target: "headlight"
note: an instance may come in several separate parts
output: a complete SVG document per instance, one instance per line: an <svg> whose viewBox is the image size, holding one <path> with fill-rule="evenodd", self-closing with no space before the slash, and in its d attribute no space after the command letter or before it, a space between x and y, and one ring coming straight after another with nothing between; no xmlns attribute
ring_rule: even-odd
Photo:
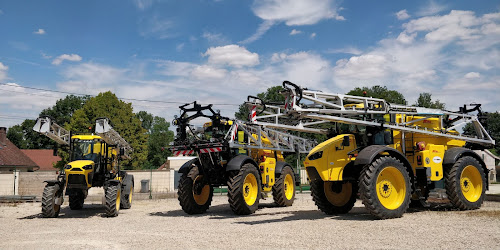
<svg viewBox="0 0 500 250"><path fill-rule="evenodd" d="M64 169L71 169L72 167L72 166L68 164L68 165L65 166Z"/></svg>
<svg viewBox="0 0 500 250"><path fill-rule="evenodd" d="M323 151L318 151L320 152L317 152L309 156L308 159L312 161L312 160L316 160L321 158L323 153Z"/></svg>
<svg viewBox="0 0 500 250"><path fill-rule="evenodd" d="M93 166L91 165L88 165L81 167L85 170L89 170L93 168Z"/></svg>

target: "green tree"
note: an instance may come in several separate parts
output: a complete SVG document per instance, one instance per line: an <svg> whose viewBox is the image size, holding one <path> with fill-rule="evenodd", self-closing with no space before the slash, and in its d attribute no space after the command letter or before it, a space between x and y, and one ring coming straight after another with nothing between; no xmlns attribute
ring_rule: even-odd
<svg viewBox="0 0 500 250"><path fill-rule="evenodd" d="M126 169L139 169L145 163L148 154L147 145L148 136L147 132L141 125L141 121L137 118L133 112L131 104L119 100L116 95L108 91L91 98L84 104L82 108L75 111L69 122L64 128L74 132L92 132L95 125L95 120L100 117L105 117L109 118L113 127L132 147L134 151L131 155L131 160L122 160L122 166Z"/></svg>
<svg viewBox="0 0 500 250"><path fill-rule="evenodd" d="M26 119L20 125L15 125L8 130L7 134L7 138L16 146L21 149L48 149L53 147L54 142L47 137L41 135L33 130L33 126L35 125L35 120Z"/></svg>
<svg viewBox="0 0 500 250"><path fill-rule="evenodd" d="M393 90L389 90L386 86L381 87L383 86L375 85L377 86L367 87L363 87L361 88L357 87L354 89L348 92L347 95L362 96L377 98L383 99L390 103L400 104L405 105L408 103L405 99L404 95L397 91Z"/></svg>
<svg viewBox="0 0 500 250"><path fill-rule="evenodd" d="M148 151L148 155L147 159L149 164L153 167L158 167L162 165L166 161L167 157L172 155L170 151L167 148L174 138L174 133L171 131L169 129L170 124L162 117L155 116L152 123L151 128L149 132Z"/></svg>
<svg viewBox="0 0 500 250"><path fill-rule="evenodd" d="M429 108L438 109L443 109L445 108L445 104L439 101L440 100L432 101L432 95L429 93L420 93L419 97L416 102L413 106Z"/></svg>
<svg viewBox="0 0 500 250"><path fill-rule="evenodd" d="M68 95L63 99L59 99L54 106L48 108L41 111L40 116L49 116L53 118L56 123L62 126L69 122L75 111L83 107L83 106L91 96L82 96Z"/></svg>
<svg viewBox="0 0 500 250"><path fill-rule="evenodd" d="M152 127L153 123L154 117L153 115L145 111L138 111L140 112L136 113L136 117L141 121L141 125L145 130L150 131Z"/></svg>

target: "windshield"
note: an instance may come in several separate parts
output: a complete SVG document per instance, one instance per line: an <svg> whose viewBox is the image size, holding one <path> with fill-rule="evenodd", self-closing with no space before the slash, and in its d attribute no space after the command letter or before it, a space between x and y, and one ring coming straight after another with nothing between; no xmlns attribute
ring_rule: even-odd
<svg viewBox="0 0 500 250"><path fill-rule="evenodd" d="M94 144L96 143L92 140L83 140L75 139L73 142L73 150L71 159L74 161L77 160L90 160L96 162L98 159L98 155L99 154L95 153L100 151L98 149L94 149Z"/></svg>

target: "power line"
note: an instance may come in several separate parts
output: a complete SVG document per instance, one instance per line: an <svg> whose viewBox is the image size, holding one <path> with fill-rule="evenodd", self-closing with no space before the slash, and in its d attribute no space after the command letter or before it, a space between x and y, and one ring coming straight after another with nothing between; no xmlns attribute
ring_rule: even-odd
<svg viewBox="0 0 500 250"><path fill-rule="evenodd" d="M93 95L77 93L62 91L46 89L17 85L12 85L5 83L0 83L0 85L7 86L25 88L23 89L28 89L40 91L44 91L58 93L69 95L86 96L95 96L97 95ZM150 100L139 99L131 98L124 98L116 97L121 100L136 101L155 103L174 104L185 104L185 102L168 101ZM212 105L225 106L238 106L241 104L220 103L215 103ZM27 95L32 94L37 95L33 93L17 92L15 93L29 94ZM8 90L4 91L14 92L16 91ZM54 96L45 96L48 97L56 97ZM45 95L41 95L39 96L43 96Z"/></svg>

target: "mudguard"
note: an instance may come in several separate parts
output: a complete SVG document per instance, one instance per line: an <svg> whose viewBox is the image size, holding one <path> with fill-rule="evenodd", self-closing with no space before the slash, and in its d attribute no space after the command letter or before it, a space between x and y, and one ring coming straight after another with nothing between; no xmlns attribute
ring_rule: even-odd
<svg viewBox="0 0 500 250"><path fill-rule="evenodd" d="M183 174L187 174L190 170L192 166L192 165L196 165L196 163L198 160L198 158L197 158L190 160L183 164L178 171L179 173Z"/></svg>
<svg viewBox="0 0 500 250"><path fill-rule="evenodd" d="M259 166L258 165L251 157L244 155L238 155L229 161L226 168L226 171L238 171L241 167L242 166L247 163L251 163L255 166Z"/></svg>
<svg viewBox="0 0 500 250"><path fill-rule="evenodd" d="M486 165L481 157L476 153L470 149L466 148L458 147L454 148L453 148L446 150L443 159L443 167L448 167L453 165L460 158L464 156L470 156L476 159L481 165L486 176L487 178L489 171ZM489 184L487 180L486 183L486 190L489 190Z"/></svg>
<svg viewBox="0 0 500 250"><path fill-rule="evenodd" d="M133 188L134 184L134 179L133 175L126 174L122 182L122 194L125 195L130 194L131 188L130 190L131 185Z"/></svg>

